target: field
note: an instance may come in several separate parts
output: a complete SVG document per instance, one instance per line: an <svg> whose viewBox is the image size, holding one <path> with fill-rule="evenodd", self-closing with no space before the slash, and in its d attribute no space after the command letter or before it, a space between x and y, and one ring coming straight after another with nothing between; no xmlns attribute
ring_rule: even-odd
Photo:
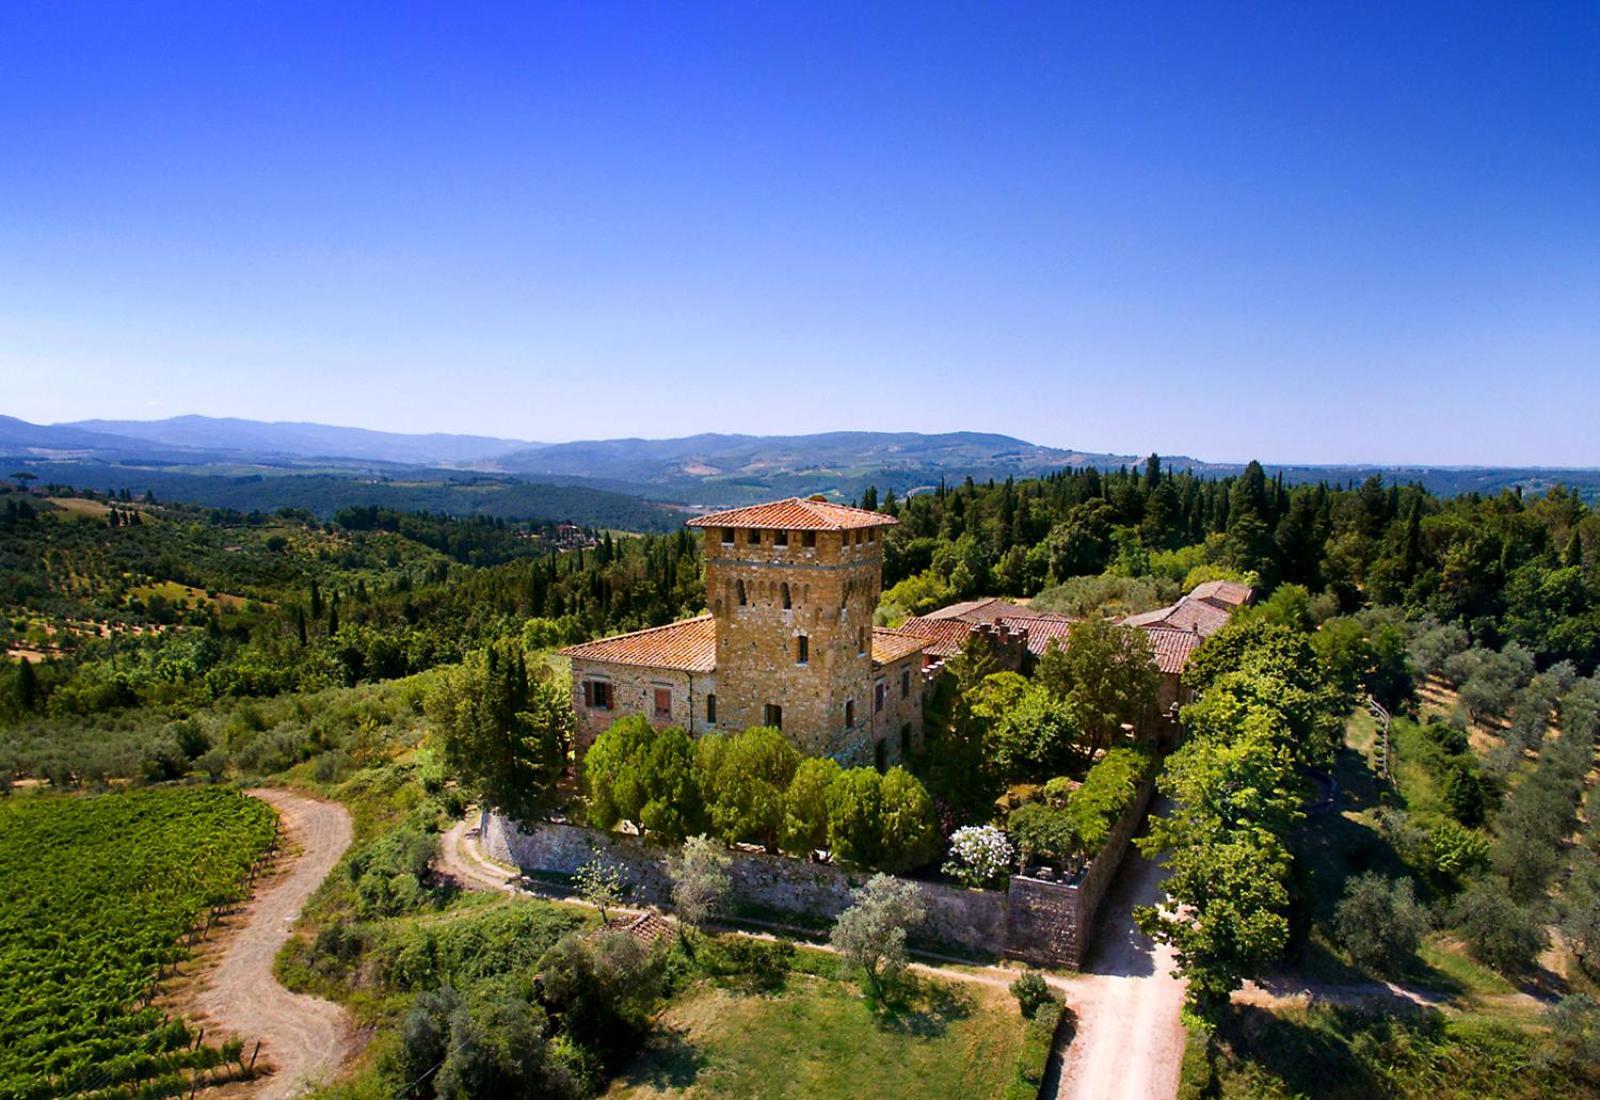
<svg viewBox="0 0 1600 1100"><path fill-rule="evenodd" d="M246 888L251 863L273 842L277 823L269 807L223 788L187 788L90 797L28 796L0 802L0 1096L22 1100L79 1093L159 1095L189 1087L188 1069L216 1064L217 1051L195 1046L186 1026L146 1005L156 980L184 950L179 941L206 908L239 897Z"/></svg>
<svg viewBox="0 0 1600 1100"><path fill-rule="evenodd" d="M923 1100L985 1100L1001 1096L1011 1077L1024 1030L1014 1002L1004 990L923 983L906 1008L873 1014L856 986L839 981L796 974L772 996L707 986L666 1010L646 1051L619 1078L607 1096L632 1100L671 1095L709 1098L754 1096L822 1100L833 1098L916 1096Z"/></svg>

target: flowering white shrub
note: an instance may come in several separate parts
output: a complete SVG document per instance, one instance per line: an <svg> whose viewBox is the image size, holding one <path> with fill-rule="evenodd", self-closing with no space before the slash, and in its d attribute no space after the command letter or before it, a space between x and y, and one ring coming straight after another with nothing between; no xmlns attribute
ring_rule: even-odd
<svg viewBox="0 0 1600 1100"><path fill-rule="evenodd" d="M944 872L953 876L969 887L981 887L1010 871L1015 852L1011 842L1000 828L986 825L960 827L951 836L948 861L943 866Z"/></svg>

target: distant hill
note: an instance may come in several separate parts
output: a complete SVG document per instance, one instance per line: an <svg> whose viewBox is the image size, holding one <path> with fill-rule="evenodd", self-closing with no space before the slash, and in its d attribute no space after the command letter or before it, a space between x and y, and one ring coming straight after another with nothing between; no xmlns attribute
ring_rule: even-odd
<svg viewBox="0 0 1600 1100"><path fill-rule="evenodd" d="M518 517L548 519L556 498L575 508L577 498L512 492L505 487L525 483L547 491L556 486L704 508L742 504L775 497L821 493L843 501L859 498L868 486L902 495L934 488L941 482L1035 477L1069 466L1109 469L1143 463L1144 455L1099 453L1049 447L994 433L837 432L787 436L705 434L669 439L606 439L549 445L477 435L412 435L315 424L183 416L157 421L90 420L60 425L39 425L0 415L0 455L52 467L58 480L100 486L103 478L86 470L67 476L64 463L108 463L160 472L169 495L238 507L276 507L287 496L328 500L345 491L367 503L387 503L396 492L434 503L416 505L473 514L485 493L496 494L493 514L511 516L510 508L541 508ZM1391 482L1418 482L1442 496L1476 491L1490 495L1511 487L1538 494L1559 481L1592 501L1600 500L1600 469L1477 467L1268 465L1292 483L1360 481L1376 473ZM1163 455L1167 467L1217 477L1237 474L1243 465ZM497 475L487 481L500 489L470 488L457 475L466 470ZM220 478L185 493L171 478ZM287 473L323 479L291 486L274 483ZM379 489L341 490L343 483L386 486ZM649 524L658 513L637 513L633 522Z"/></svg>
<svg viewBox="0 0 1600 1100"><path fill-rule="evenodd" d="M55 426L168 447L253 457L343 458L407 465L473 464L539 445L525 441L470 435L440 434L406 434L301 422L273 422L188 415L152 421L90 420Z"/></svg>

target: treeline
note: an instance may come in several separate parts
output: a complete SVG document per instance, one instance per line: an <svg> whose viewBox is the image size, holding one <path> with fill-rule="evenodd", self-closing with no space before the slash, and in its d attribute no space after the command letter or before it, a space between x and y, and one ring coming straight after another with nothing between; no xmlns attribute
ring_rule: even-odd
<svg viewBox="0 0 1600 1100"><path fill-rule="evenodd" d="M941 586L945 599L988 593L1030 595L1073 578L1107 573L1191 583L1212 576L1248 577L1266 590L1290 582L1336 601L1336 610L1350 611L1369 603L1404 608L1409 615L1459 624L1474 642L1496 648L1515 640L1534 653L1542 665L1568 659L1587 672L1600 660L1600 516L1559 485L1533 501L1514 493L1441 499L1417 486L1388 485L1375 476L1357 486L1309 485L1289 487L1253 462L1241 476L1214 480L1165 469L1154 455L1142 470L1069 470L1041 479L947 487L901 500L869 491L862 503L899 517L885 544L885 585L891 587L914 577Z"/></svg>

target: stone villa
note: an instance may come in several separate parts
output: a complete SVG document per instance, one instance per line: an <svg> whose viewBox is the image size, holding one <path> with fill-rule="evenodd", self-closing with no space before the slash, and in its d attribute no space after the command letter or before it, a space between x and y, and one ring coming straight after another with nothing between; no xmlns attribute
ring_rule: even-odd
<svg viewBox="0 0 1600 1100"><path fill-rule="evenodd" d="M685 621L569 646L578 758L617 717L639 713L658 726L679 726L695 736L714 730L735 731L759 725L777 727L807 754L833 757L847 766L897 763L921 743L924 684L974 633L986 639L1002 667L1024 671L1053 644L1065 645L1072 618L996 598L972 600L909 619L897 629L873 627L882 575L882 531L898 523L893 517L812 497L791 499L704 515L687 524L703 533L708 613ZM1170 717L1182 699L1180 674L1192 651L1254 597L1248 586L1217 581L1202 584L1171 606L1121 620L1146 630L1162 677L1158 710Z"/></svg>
<svg viewBox="0 0 1600 1100"><path fill-rule="evenodd" d="M657 725L677 725L695 735L714 730L734 731L764 724L781 729L804 753L832 757L847 765L894 763L910 752L921 740L924 638L873 626L881 586L883 529L897 524L893 517L812 498L796 498L700 516L687 525L703 532L708 614L689 620L569 647L579 756L619 715L642 714Z"/></svg>

